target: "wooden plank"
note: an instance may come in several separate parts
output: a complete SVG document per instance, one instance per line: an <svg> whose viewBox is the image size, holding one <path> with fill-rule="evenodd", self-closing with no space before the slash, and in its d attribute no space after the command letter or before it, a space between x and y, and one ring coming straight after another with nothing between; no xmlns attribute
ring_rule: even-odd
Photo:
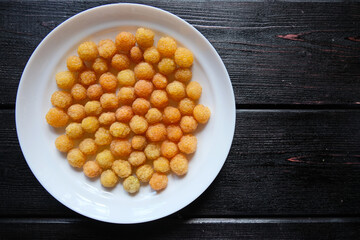
<svg viewBox="0 0 360 240"><path fill-rule="evenodd" d="M359 184L360 166L360 111L322 110L288 110L246 111L240 109L237 113L236 130L232 147L226 162L219 175L211 186L195 201L187 207L174 215L179 217L196 216L343 216L358 216L360 212L359 206L360 200ZM0 169L0 190L3 197L0 198L0 216L80 216L59 203L43 189L31 173L20 151L15 131L13 110L0 110Z"/></svg>
<svg viewBox="0 0 360 240"><path fill-rule="evenodd" d="M359 107L360 51L359 41L360 31L360 3L271 3L228 1L211 2L207 1L162 1L142 1L138 2L162 8L175 14L192 24L212 43L224 61L232 81L238 106L299 104L300 105L334 105ZM21 73L29 57L41 40L54 28L68 18L86 9L110 2L82 1L30 1L0 1L0 76L2 83L0 90L0 106L13 106L17 88Z"/></svg>

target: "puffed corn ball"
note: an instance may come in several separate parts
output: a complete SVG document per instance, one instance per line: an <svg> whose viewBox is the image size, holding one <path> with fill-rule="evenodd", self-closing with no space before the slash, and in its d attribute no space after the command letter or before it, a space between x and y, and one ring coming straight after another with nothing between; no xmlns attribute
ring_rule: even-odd
<svg viewBox="0 0 360 240"><path fill-rule="evenodd" d="M182 99L179 103L179 105L178 107L182 115L191 115L193 114L193 110L195 106L195 102L192 100L188 98L186 98Z"/></svg>
<svg viewBox="0 0 360 240"><path fill-rule="evenodd" d="M110 151L106 149L96 155L96 161L102 169L107 169L111 168L112 165L114 161L114 157Z"/></svg>
<svg viewBox="0 0 360 240"><path fill-rule="evenodd" d="M150 102L143 98L138 98L133 102L132 107L134 113L140 115L145 115L148 111L150 108Z"/></svg>
<svg viewBox="0 0 360 240"><path fill-rule="evenodd" d="M151 103L153 107L162 108L166 107L168 104L168 97L166 91L162 90L154 90L151 94L150 99L150 103Z"/></svg>
<svg viewBox="0 0 360 240"><path fill-rule="evenodd" d="M102 74L108 71L108 65L105 59L98 57L100 58L96 58L92 65L92 69L93 69L95 73L100 74Z"/></svg>
<svg viewBox="0 0 360 240"><path fill-rule="evenodd" d="M159 157L159 158L153 161L153 166L155 171L157 172L164 173L168 173L170 170L170 165L169 160L163 157Z"/></svg>
<svg viewBox="0 0 360 240"><path fill-rule="evenodd" d="M113 162L112 166L112 170L121 178L126 178L131 175L132 171L132 170L131 166L129 162L124 160L117 160Z"/></svg>
<svg viewBox="0 0 360 240"><path fill-rule="evenodd" d="M94 71L87 70L82 72L81 72L79 76L80 83L87 86L94 84L97 80L96 75Z"/></svg>
<svg viewBox="0 0 360 240"><path fill-rule="evenodd" d="M144 49L148 48L152 46L154 42L154 35L155 35L153 31L149 29L143 28L138 28L135 35L136 41L139 46Z"/></svg>
<svg viewBox="0 0 360 240"><path fill-rule="evenodd" d="M140 180L133 176L130 176L126 178L123 183L123 187L125 191L132 194L138 192L140 188Z"/></svg>
<svg viewBox="0 0 360 240"><path fill-rule="evenodd" d="M153 78L152 81L152 82L155 87L155 88L162 89L166 88L166 87L168 83L167 78L163 75L160 73L156 73Z"/></svg>
<svg viewBox="0 0 360 240"><path fill-rule="evenodd" d="M130 53L130 58L134 63L138 63L142 61L143 59L143 55L142 51L139 47L135 46L131 48Z"/></svg>
<svg viewBox="0 0 360 240"><path fill-rule="evenodd" d="M119 138L126 138L130 133L130 128L127 124L119 122L114 122L110 127L110 132L112 136Z"/></svg>
<svg viewBox="0 0 360 240"><path fill-rule="evenodd" d="M136 134L143 134L148 128L148 123L144 117L137 115L136 115L130 120L129 125L132 131Z"/></svg>
<svg viewBox="0 0 360 240"><path fill-rule="evenodd" d="M100 178L101 184L105 187L110 188L115 187L118 182L118 176L110 169L103 172L102 173Z"/></svg>
<svg viewBox="0 0 360 240"><path fill-rule="evenodd" d="M166 88L166 92L168 93L169 97L176 101L178 101L182 99L186 96L185 88L184 84L178 81L174 81L170 83L169 83Z"/></svg>
<svg viewBox="0 0 360 240"><path fill-rule="evenodd" d="M67 111L68 116L75 122L80 121L87 116L86 115L85 107L80 104L74 104L69 107Z"/></svg>
<svg viewBox="0 0 360 240"><path fill-rule="evenodd" d="M110 112L104 112L106 113L102 113L99 117L98 120L100 124L105 125L110 125L115 122L116 119L115 114L116 113Z"/></svg>
<svg viewBox="0 0 360 240"><path fill-rule="evenodd" d="M162 142L160 150L161 150L161 155L169 159L173 157L179 152L177 144L173 143L175 142L167 141L163 141L165 142Z"/></svg>
<svg viewBox="0 0 360 240"><path fill-rule="evenodd" d="M139 135L135 135L132 139L131 142L132 148L136 150L143 150L145 147L147 143L146 138L143 136Z"/></svg>
<svg viewBox="0 0 360 240"><path fill-rule="evenodd" d="M55 145L57 149L61 152L67 152L71 150L74 146L74 142L69 136L65 135L60 135L55 141Z"/></svg>
<svg viewBox="0 0 360 240"><path fill-rule="evenodd" d="M99 79L99 83L104 91L107 92L115 92L117 88L118 81L116 77L116 76L109 72L106 72L101 75Z"/></svg>
<svg viewBox="0 0 360 240"><path fill-rule="evenodd" d="M155 71L153 67L149 63L145 62L140 62L135 66L134 71L135 77L140 80L140 79L145 80L151 80L155 74Z"/></svg>
<svg viewBox="0 0 360 240"><path fill-rule="evenodd" d="M103 90L100 84L94 84L90 86L87 89L87 95L89 99L94 100L99 100L103 93Z"/></svg>
<svg viewBox="0 0 360 240"><path fill-rule="evenodd" d="M200 97L202 92L202 88L200 84L197 82L193 81L189 83L186 88L186 92L187 96L193 100L198 100Z"/></svg>
<svg viewBox="0 0 360 240"><path fill-rule="evenodd" d="M69 163L72 167L79 168L81 168L84 164L86 160L86 156L77 148L74 148L70 150L67 155L67 159Z"/></svg>
<svg viewBox="0 0 360 240"><path fill-rule="evenodd" d="M72 98L70 93L63 91L56 91L52 94L51 99L51 103L56 107L62 108L66 108L70 106L72 103Z"/></svg>
<svg viewBox="0 0 360 240"><path fill-rule="evenodd" d="M167 134L165 125L161 123L157 123L157 124L149 126L146 132L146 137L152 142L157 142L165 140Z"/></svg>
<svg viewBox="0 0 360 240"><path fill-rule="evenodd" d="M161 191L159 190L165 189L168 183L168 179L166 175L162 173L154 173L151 178L149 182L150 185L152 189L156 190L157 191Z"/></svg>
<svg viewBox="0 0 360 240"><path fill-rule="evenodd" d="M170 125L168 126L167 127L167 138L171 141L172 141L176 142L180 140L183 135L183 133L181 129L178 125Z"/></svg>
<svg viewBox="0 0 360 240"><path fill-rule="evenodd" d="M55 75L56 82L58 87L64 89L71 89L75 83L76 81L76 79L73 73L69 71L62 71L64 72L60 72Z"/></svg>
<svg viewBox="0 0 360 240"><path fill-rule="evenodd" d="M149 181L152 176L154 172L153 168L149 165L147 164L145 164L141 166L136 170L136 175L138 179L142 182L149 182Z"/></svg>
<svg viewBox="0 0 360 240"><path fill-rule="evenodd" d="M111 62L111 66L117 70L120 71L126 69L128 69L130 65L130 60L128 56L124 54L115 54L112 58Z"/></svg>
<svg viewBox="0 0 360 240"><path fill-rule="evenodd" d="M188 161L185 155L183 154L178 154L172 158L170 162L170 165L171 171L175 173L176 175L181 176L186 174L188 170Z"/></svg>
<svg viewBox="0 0 360 240"><path fill-rule="evenodd" d="M133 71L129 69L127 69L119 72L117 76L118 81L121 86L134 86L135 82L136 82L135 75Z"/></svg>
<svg viewBox="0 0 360 240"><path fill-rule="evenodd" d="M115 156L121 157L125 157L129 156L132 151L131 145L129 141L128 140L124 140L116 139L111 142L110 147L111 153Z"/></svg>
<svg viewBox="0 0 360 240"><path fill-rule="evenodd" d="M160 145L158 144L153 143L149 143L146 147L144 151L146 157L150 160L154 160L160 157L161 154L160 149Z"/></svg>
<svg viewBox="0 0 360 240"><path fill-rule="evenodd" d="M136 99L135 92L133 87L124 87L120 88L117 94L120 104L127 105L131 105L134 101Z"/></svg>
<svg viewBox="0 0 360 240"><path fill-rule="evenodd" d="M87 91L85 87L80 84L79 85L78 83L74 85L71 89L71 94L74 99L74 100L81 101L79 100L84 100L87 96Z"/></svg>
<svg viewBox="0 0 360 240"><path fill-rule="evenodd" d="M67 69L68 67L69 71L76 72L80 71L84 68L84 64L80 57L76 56L71 56L67 58Z"/></svg>
<svg viewBox="0 0 360 240"><path fill-rule="evenodd" d="M156 108L152 108L150 109L149 109L145 116L146 119L149 124L153 124L161 122L163 117L162 118L162 113Z"/></svg>
<svg viewBox="0 0 360 240"><path fill-rule="evenodd" d="M168 124L172 124L177 123L179 122L181 118L181 114L179 110L177 108L170 106L169 106L164 109L163 118L164 123Z"/></svg>
<svg viewBox="0 0 360 240"><path fill-rule="evenodd" d="M94 140L90 138L86 138L80 142L79 147L80 151L86 155L92 155L96 153L98 148Z"/></svg>
<svg viewBox="0 0 360 240"><path fill-rule="evenodd" d="M125 123L130 121L134 115L132 108L130 106L126 106L126 105L117 109L115 113L116 119L120 122L125 122Z"/></svg>
<svg viewBox="0 0 360 240"><path fill-rule="evenodd" d="M106 59L112 58L115 54L117 50L116 47L115 43L112 40L108 39L104 39L106 40L102 40L99 42L98 51L100 56Z"/></svg>
<svg viewBox="0 0 360 240"><path fill-rule="evenodd" d="M99 165L96 161L87 161L83 166L83 171L86 176L90 178L94 178L100 176L102 171L102 170Z"/></svg>
<svg viewBox="0 0 360 240"><path fill-rule="evenodd" d="M152 92L153 90L153 85L150 81L144 80L141 80L137 81L134 87L135 93L138 97L144 98L148 98Z"/></svg>
<svg viewBox="0 0 360 240"><path fill-rule="evenodd" d="M95 59L98 55L98 51L96 43L95 43L91 41L87 41L80 44L77 50L79 56L82 60L87 61L91 61Z"/></svg>
<svg viewBox="0 0 360 240"><path fill-rule="evenodd" d="M160 60L160 54L158 50L154 47L150 47L145 50L143 56L145 61L151 64L157 64Z"/></svg>
<svg viewBox="0 0 360 240"><path fill-rule="evenodd" d="M146 162L146 157L144 153L145 152L139 151L135 151L131 153L128 159L129 163L133 166L139 166Z"/></svg>
<svg viewBox="0 0 360 240"><path fill-rule="evenodd" d="M209 108L201 104L200 104L194 107L193 114L196 120L200 123L205 124L209 120L211 113Z"/></svg>
<svg viewBox="0 0 360 240"><path fill-rule="evenodd" d="M108 130L105 128L101 127L96 131L95 136L95 143L100 146L107 145L109 145L110 144L112 140L112 136L109 130Z"/></svg>
<svg viewBox="0 0 360 240"><path fill-rule="evenodd" d="M132 49L131 48L135 46L136 41L135 37L132 33L128 32L121 32L116 36L115 41L116 46L119 51L128 52Z"/></svg>
<svg viewBox="0 0 360 240"><path fill-rule="evenodd" d="M98 101L89 101L85 104L84 109L85 109L85 113L89 116L96 116L100 115L100 114L102 111L101 103Z"/></svg>
<svg viewBox="0 0 360 240"><path fill-rule="evenodd" d="M184 116L181 118L180 125L180 126L183 132L186 133L191 133L195 131L198 125L198 124L194 117L192 116Z"/></svg>
<svg viewBox="0 0 360 240"><path fill-rule="evenodd" d="M180 140L178 144L178 147L181 152L188 154L194 153L196 151L197 145L197 139L194 135L188 134L189 135L184 135Z"/></svg>
<svg viewBox="0 0 360 240"><path fill-rule="evenodd" d="M161 55L165 57L172 57L174 54L177 48L177 46L176 42L173 38L169 37L161 37L158 42L157 44L157 48Z"/></svg>
<svg viewBox="0 0 360 240"><path fill-rule="evenodd" d="M176 64L183 68L189 68L193 63L193 55L191 51L185 48L181 47L179 47L175 52L174 57L174 61L175 59Z"/></svg>
<svg viewBox="0 0 360 240"><path fill-rule="evenodd" d="M118 106L118 102L119 102L117 97L115 93L104 93L100 98L101 107L104 109L116 109Z"/></svg>
<svg viewBox="0 0 360 240"><path fill-rule="evenodd" d="M46 115L46 120L48 124L56 128L61 127L63 127L68 123L69 117L62 109L55 107L49 110Z"/></svg>
<svg viewBox="0 0 360 240"><path fill-rule="evenodd" d="M96 131L99 127L99 122L96 117L92 116L90 116L85 118L84 118L81 123L81 125L84 131L88 133L92 133L96 132Z"/></svg>
<svg viewBox="0 0 360 240"><path fill-rule="evenodd" d="M83 136L84 132L82 128L80 123L77 123L73 122L68 125L65 130L68 137L73 139L77 139Z"/></svg>
<svg viewBox="0 0 360 240"><path fill-rule="evenodd" d="M178 68L175 72L174 76L175 80L185 83L189 82L190 81L192 77L192 73L190 69L188 68Z"/></svg>
<svg viewBox="0 0 360 240"><path fill-rule="evenodd" d="M163 58L158 64L158 69L161 74L168 75L174 72L176 68L176 65L173 59L169 58Z"/></svg>

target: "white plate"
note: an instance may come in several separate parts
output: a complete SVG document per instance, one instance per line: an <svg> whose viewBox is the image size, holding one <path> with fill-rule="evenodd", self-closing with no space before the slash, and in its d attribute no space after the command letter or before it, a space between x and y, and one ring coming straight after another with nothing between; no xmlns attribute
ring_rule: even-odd
<svg viewBox="0 0 360 240"><path fill-rule="evenodd" d="M28 164L35 176L48 192L67 207L83 215L98 220L115 223L136 223L154 220L171 214L181 209L193 201L202 194L215 178L224 164L232 142L235 125L235 105L233 89L226 69L217 52L201 33L185 21L170 13L157 8L134 4L112 4L98 7L85 11L72 17L53 30L40 44L34 52L28 62L22 75L18 90L16 104L16 127L21 148ZM198 141L198 149L190 161L188 174L181 179L170 174L168 186L164 191L157 193L151 190L149 186L141 187L140 192L133 196L126 193L120 184L112 190L105 189L101 185L99 179L92 181L86 178L82 172L74 170L67 162L66 156L58 152L53 144L60 131L55 130L46 123L45 116L51 106L50 99L51 95L57 88L54 77L56 72L66 70L66 57L76 53L76 48L82 41L91 40L97 42L102 39L109 38L114 39L117 33L124 30L134 32L138 26L148 27L156 31L155 44L160 35L169 35L175 38L179 44L187 47L194 53L195 59L193 67L193 80L199 81L203 88L203 92L200 102L208 106L212 112L211 118L205 127L196 134Z"/></svg>

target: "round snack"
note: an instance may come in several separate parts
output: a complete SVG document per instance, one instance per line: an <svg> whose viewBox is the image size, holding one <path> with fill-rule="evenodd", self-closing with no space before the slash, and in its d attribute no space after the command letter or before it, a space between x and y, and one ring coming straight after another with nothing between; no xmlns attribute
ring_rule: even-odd
<svg viewBox="0 0 360 240"><path fill-rule="evenodd" d="M140 80L138 81L137 81L134 87L135 93L138 97L147 98L149 97L153 90L153 84L149 81L144 80Z"/></svg>
<svg viewBox="0 0 360 240"><path fill-rule="evenodd" d="M111 137L110 131L102 127L101 127L96 131L95 136L95 143L100 146L107 145L109 145L110 144L112 140L112 135Z"/></svg>
<svg viewBox="0 0 360 240"><path fill-rule="evenodd" d="M56 82L58 87L64 89L68 89L72 88L72 87L76 81L75 77L73 73L69 71L62 71L64 72L60 72L55 75Z"/></svg>
<svg viewBox="0 0 360 240"><path fill-rule="evenodd" d="M86 176L90 178L94 178L100 176L102 170L99 165L96 161L87 161L83 166L83 171Z"/></svg>
<svg viewBox="0 0 360 240"><path fill-rule="evenodd" d="M107 92L115 92L117 88L117 85L118 81L116 77L116 76L109 72L106 72L101 75L99 79L99 83L104 91Z"/></svg>
<svg viewBox="0 0 360 240"><path fill-rule="evenodd" d="M117 94L117 96L119 100L120 104L127 105L128 105L132 104L135 99L136 99L135 92L133 87L123 87L121 88L120 88Z"/></svg>
<svg viewBox="0 0 360 240"><path fill-rule="evenodd" d="M169 83L166 88L166 92L169 94L170 98L171 98L176 101L180 101L182 99L186 96L185 89L185 88L184 84L178 81L174 81L170 83Z"/></svg>
<svg viewBox="0 0 360 240"><path fill-rule="evenodd" d="M86 117L85 107L80 104L74 104L69 107L67 111L68 116L74 121L80 121L84 118Z"/></svg>
<svg viewBox="0 0 360 240"><path fill-rule="evenodd" d="M114 122L110 127L110 132L112 136L120 138L126 138L130 133L130 128L127 124L118 122Z"/></svg>
<svg viewBox="0 0 360 240"><path fill-rule="evenodd" d="M139 166L146 162L146 157L144 153L145 152L139 151L135 151L131 153L128 159L129 163L133 166Z"/></svg>
<svg viewBox="0 0 360 240"><path fill-rule="evenodd" d="M195 131L198 125L197 121L191 116L183 116L180 122L180 126L183 132L186 133L191 133Z"/></svg>
<svg viewBox="0 0 360 240"><path fill-rule="evenodd" d="M191 115L193 114L193 110L195 106L195 102L188 98L186 98L182 99L179 103L179 105L178 107L182 115Z"/></svg>
<svg viewBox="0 0 360 240"><path fill-rule="evenodd" d="M181 118L181 114L179 110L178 109L174 107L169 106L164 109L163 118L163 122L166 124L171 124L179 122Z"/></svg>
<svg viewBox="0 0 360 240"><path fill-rule="evenodd" d="M80 151L84 153L86 155L92 155L96 153L98 148L94 140L90 138L85 138L84 140L80 142L79 147Z"/></svg>
<svg viewBox="0 0 360 240"><path fill-rule="evenodd" d="M118 178L116 174L111 170L110 169L103 172L102 173L100 178L101 184L105 187L110 188L115 187L118 182Z"/></svg>
<svg viewBox="0 0 360 240"><path fill-rule="evenodd" d="M183 154L178 154L172 158L170 162L170 165L171 171L175 173L176 175L181 176L186 174L188 170L188 161L185 155Z"/></svg>
<svg viewBox="0 0 360 240"><path fill-rule="evenodd" d="M88 101L85 105L84 107L85 111L88 116L97 116L101 114L102 110L101 103L98 101Z"/></svg>
<svg viewBox="0 0 360 240"><path fill-rule="evenodd" d="M144 151L146 157L150 160L154 160L160 157L161 153L160 150L160 145L158 144L153 143L149 143L146 147Z"/></svg>
<svg viewBox="0 0 360 240"><path fill-rule="evenodd" d="M86 160L86 156L77 148L74 148L69 151L67 155L67 159L69 163L72 167L79 168L81 168L84 164Z"/></svg>
<svg viewBox="0 0 360 240"><path fill-rule="evenodd" d="M148 127L148 128L146 132L146 136L149 140L153 142L157 142L165 140L167 134L165 125L161 123L160 123L153 125Z"/></svg>
<svg viewBox="0 0 360 240"><path fill-rule="evenodd" d="M119 71L126 69L128 69L130 65L130 59L124 54L115 54L112 59L111 62L111 66L114 68Z"/></svg>
<svg viewBox="0 0 360 240"><path fill-rule="evenodd" d="M149 109L145 116L146 119L149 124L153 124L158 123L162 121L162 113L156 108L153 108Z"/></svg>
<svg viewBox="0 0 360 240"><path fill-rule="evenodd" d="M161 55L165 57L172 57L174 54L177 48L177 46L176 42L173 38L169 37L163 37L161 38L160 38L157 44L157 48Z"/></svg>
<svg viewBox="0 0 360 240"><path fill-rule="evenodd" d="M138 63L142 61L143 59L143 55L142 51L139 47L135 46L131 48L130 52L130 56L131 60L135 63Z"/></svg>
<svg viewBox="0 0 360 240"><path fill-rule="evenodd" d="M153 31L149 29L143 28L138 28L135 35L136 41L139 46L144 49L148 48L152 46L154 42L154 35L155 35Z"/></svg>
<svg viewBox="0 0 360 240"><path fill-rule="evenodd" d="M136 170L136 175L141 182L149 182L149 181L152 176L154 172L153 168L150 165L146 164L141 166Z"/></svg>
<svg viewBox="0 0 360 240"><path fill-rule="evenodd" d="M115 122L116 118L115 120L115 113L111 112L105 112L100 115L98 120L100 124L105 125L109 125Z"/></svg>
<svg viewBox="0 0 360 240"><path fill-rule="evenodd" d="M147 143L146 138L143 136L139 135L135 135L132 139L131 142L132 148L136 150L143 150L145 147Z"/></svg>
<svg viewBox="0 0 360 240"><path fill-rule="evenodd" d="M135 46L136 41L135 37L132 33L128 32L121 32L116 36L115 41L116 46L119 51L128 52L129 52L131 48Z"/></svg>
<svg viewBox="0 0 360 240"><path fill-rule="evenodd" d="M168 179L166 175L161 173L154 173L151 178L149 182L151 188L157 191L159 191L166 188L168 181Z"/></svg>
<svg viewBox="0 0 360 240"><path fill-rule="evenodd" d="M84 131L83 130L80 123L75 123L73 122L68 125L65 130L68 137L73 139L77 139L83 136Z"/></svg>
<svg viewBox="0 0 360 240"><path fill-rule="evenodd" d="M176 68L176 65L173 59L169 58L163 58L158 64L158 68L159 72L165 75L168 75L174 72Z"/></svg>
<svg viewBox="0 0 360 240"><path fill-rule="evenodd" d="M180 140L183 135L183 133L180 127L176 125L169 125L167 128L167 136L170 141L174 141L176 142Z"/></svg>
<svg viewBox="0 0 360 240"><path fill-rule="evenodd" d="M157 172L166 173L170 171L170 165L168 159L167 159L163 157L159 157L159 158L153 161L153 166L155 171Z"/></svg>
<svg viewBox="0 0 360 240"><path fill-rule="evenodd" d="M156 73L153 78L152 81L152 82L155 87L159 89L163 89L166 88L168 82L166 77L160 73Z"/></svg>
<svg viewBox="0 0 360 240"><path fill-rule="evenodd" d="M72 103L72 98L70 93L63 91L56 91L52 94L51 99L51 103L56 107L62 108L66 108L70 106Z"/></svg>
<svg viewBox="0 0 360 240"><path fill-rule="evenodd" d="M158 50L154 47L149 47L151 48L147 48L144 52L143 56L145 61L151 64L157 64L160 60L160 54Z"/></svg>
<svg viewBox="0 0 360 240"><path fill-rule="evenodd" d="M145 115L148 111L150 108L150 102L143 98L138 98L133 102L132 107L134 113L140 115Z"/></svg>
<svg viewBox="0 0 360 240"><path fill-rule="evenodd" d="M99 100L103 93L103 90L100 84L94 84L90 86L89 86L87 90L87 95L89 99L94 100Z"/></svg>
<svg viewBox="0 0 360 240"><path fill-rule="evenodd" d="M140 184L139 180L135 177L134 176L130 176L126 178L123 183L123 187L125 191L132 194L138 192L140 188Z"/></svg>
<svg viewBox="0 0 360 240"><path fill-rule="evenodd" d="M103 170L111 168L112 165L114 161L114 158L112 154L109 150L106 149L96 155L96 161Z"/></svg>
<svg viewBox="0 0 360 240"><path fill-rule="evenodd" d="M96 132L96 131L99 127L99 122L96 117L90 116L91 117L87 117L82 120L81 125L84 131L88 133L92 133Z"/></svg>
<svg viewBox="0 0 360 240"><path fill-rule="evenodd" d="M162 90L154 90L151 95L150 98L150 103L151 103L153 107L162 108L166 107L168 104L168 97L166 91Z"/></svg>
<svg viewBox="0 0 360 240"><path fill-rule="evenodd" d="M117 50L115 44L112 40L108 39L104 40L101 40L99 43L98 49L99 53L100 56L106 59L112 58L116 52Z"/></svg>
<svg viewBox="0 0 360 240"><path fill-rule="evenodd" d="M186 68L178 68L175 72L174 76L175 80L179 81L183 83L186 83L190 81L192 77L192 73L190 69Z"/></svg>
<svg viewBox="0 0 360 240"><path fill-rule="evenodd" d="M94 71L87 70L82 72L79 75L79 77L80 83L86 86L92 85L92 84L96 83L96 75Z"/></svg>
<svg viewBox="0 0 360 240"><path fill-rule="evenodd" d="M91 41L87 41L80 44L77 51L80 58L85 61L91 61L95 59L98 55L98 50L96 45L97 44Z"/></svg>
<svg viewBox="0 0 360 240"><path fill-rule="evenodd" d="M196 106L193 111L193 114L196 120L200 123L205 124L209 120L211 113L209 108L201 104L200 104Z"/></svg>
<svg viewBox="0 0 360 240"><path fill-rule="evenodd" d="M113 162L112 166L112 170L121 178L126 178L131 175L132 171L132 170L131 166L129 162L124 160L117 160Z"/></svg>
<svg viewBox="0 0 360 240"><path fill-rule="evenodd" d="M117 120L121 122L129 122L134 115L131 107L129 106L123 106L119 108L116 111L115 115Z"/></svg>
<svg viewBox="0 0 360 240"><path fill-rule="evenodd" d="M162 156L163 156L169 159L173 157L179 152L177 144L176 144L173 142L168 141L164 141L161 145L161 152Z"/></svg>
<svg viewBox="0 0 360 240"><path fill-rule="evenodd" d="M66 135L60 135L55 141L55 145L57 149L61 152L67 152L71 150L74 146L74 141Z"/></svg>
<svg viewBox="0 0 360 240"><path fill-rule="evenodd" d="M105 59L98 57L100 58L96 58L92 65L92 69L98 74L102 74L108 71L108 67L107 63Z"/></svg>
<svg viewBox="0 0 360 240"><path fill-rule="evenodd" d="M187 96L193 100L195 100L195 101L199 99L201 95L202 91L202 87L201 86L198 82L192 81L187 85L186 90Z"/></svg>
<svg viewBox="0 0 360 240"><path fill-rule="evenodd" d="M110 149L113 154L113 155L121 157L125 157L129 156L132 151L130 142L127 140L122 140L116 139L112 141L110 145Z"/></svg>
<svg viewBox="0 0 360 240"><path fill-rule="evenodd" d="M118 81L121 86L134 86L135 82L136 82L135 75L133 71L129 69L127 69L119 72L117 76Z"/></svg>
<svg viewBox="0 0 360 240"><path fill-rule="evenodd" d="M80 100L84 100L87 96L86 93L87 91L85 87L80 84L75 84L71 89L71 94L74 99L80 101Z"/></svg>
<svg viewBox="0 0 360 240"><path fill-rule="evenodd" d="M183 68L189 68L193 63L193 55L191 51L185 48L181 47L179 47L175 52L174 57L176 64Z"/></svg>
<svg viewBox="0 0 360 240"><path fill-rule="evenodd" d="M193 153L196 151L197 145L197 140L195 136L190 134L186 135L185 135L181 138L179 143L178 144L179 150L184 153L189 154Z"/></svg>
<svg viewBox="0 0 360 240"><path fill-rule="evenodd" d="M54 107L49 110L46 115L46 119L47 123L53 127L63 127L68 123L69 117L62 109Z"/></svg>
<svg viewBox="0 0 360 240"><path fill-rule="evenodd" d="M130 121L129 125L132 131L136 134L140 134L144 133L147 129L148 127L148 123L144 117L137 115L135 115Z"/></svg>
<svg viewBox="0 0 360 240"><path fill-rule="evenodd" d="M137 79L150 80L152 79L155 73L155 71L153 68L153 66L146 62L141 62L137 64L134 69L134 72Z"/></svg>
<svg viewBox="0 0 360 240"><path fill-rule="evenodd" d="M77 72L83 69L84 68L84 64L82 60L77 56L71 56L67 58L67 68L70 70L68 71Z"/></svg>
<svg viewBox="0 0 360 240"><path fill-rule="evenodd" d="M101 96L100 101L102 108L107 109L116 109L118 106L118 98L117 98L115 93L105 93Z"/></svg>

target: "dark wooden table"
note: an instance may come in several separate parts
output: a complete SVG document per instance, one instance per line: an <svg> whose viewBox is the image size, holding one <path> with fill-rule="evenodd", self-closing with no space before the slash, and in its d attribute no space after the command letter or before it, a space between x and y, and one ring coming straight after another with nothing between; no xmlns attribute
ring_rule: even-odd
<svg viewBox="0 0 360 240"><path fill-rule="evenodd" d="M186 208L164 219L137 225L118 225L99 222L82 216L68 209L51 196L39 183L31 172L21 152L16 134L14 112L16 93L21 74L28 59L41 40L54 28L68 18L82 11L112 1L0 1L0 239L32 238L37 239L60 239L117 238L125 235L185 239L183 238L308 239L360 239L360 3L311 3L293 2L271 3L227 1L216 2L202 1L144 1L140 2L167 10L186 20L200 31L214 46L222 58L229 72L235 92L237 112L236 130L232 147L223 169L210 187L196 200Z"/></svg>

